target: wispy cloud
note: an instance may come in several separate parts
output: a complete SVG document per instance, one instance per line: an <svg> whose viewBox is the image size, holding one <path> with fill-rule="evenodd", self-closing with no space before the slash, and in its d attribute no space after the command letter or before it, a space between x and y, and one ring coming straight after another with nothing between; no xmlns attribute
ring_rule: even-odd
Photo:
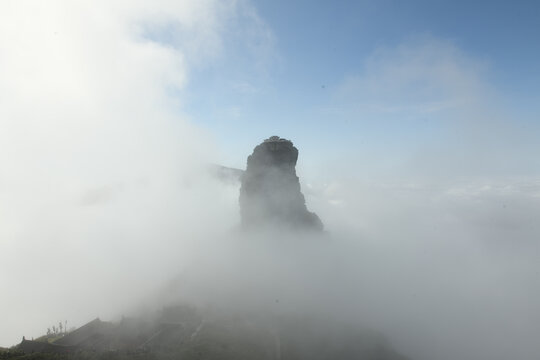
<svg viewBox="0 0 540 360"><path fill-rule="evenodd" d="M336 92L336 97L346 102L355 102L359 108L363 107L375 111L395 111L413 113L432 113L438 111L445 112L472 103L481 101L484 96L489 96L489 87L485 79L488 63L470 57L451 42L442 40L429 36L423 36L408 40L395 47L380 47L369 56L361 67L361 72L347 76Z"/></svg>
<svg viewBox="0 0 540 360"><path fill-rule="evenodd" d="M498 89L490 79L490 74L497 70L491 68L489 61L472 56L452 42L431 36L420 36L411 38L394 47L379 47L368 57L357 72L347 75L333 92L326 111L339 119L350 122L352 128L370 141L390 145L381 150L382 158L393 149L399 152L389 154L394 160L401 157L400 164L392 163L414 173L445 176L476 175L527 175L536 176L540 171L540 164L532 155L539 147L531 135L539 127L528 120L517 117L521 110L512 108L505 100L505 89Z"/></svg>

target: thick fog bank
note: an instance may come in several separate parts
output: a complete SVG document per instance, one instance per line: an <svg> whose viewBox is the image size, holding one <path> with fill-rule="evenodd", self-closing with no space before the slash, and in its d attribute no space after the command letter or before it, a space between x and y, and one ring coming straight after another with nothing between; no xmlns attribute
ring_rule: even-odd
<svg viewBox="0 0 540 360"><path fill-rule="evenodd" d="M351 182L334 183L321 190L334 206L312 205L341 243L337 246L349 267L344 278L349 280L356 302L351 303L351 313L356 305L363 319L392 337L399 349L418 359L478 359L533 358L540 353L536 340L540 332L540 286L539 274L540 246L539 242L540 184L538 178L508 178L495 180L478 179L437 181Z"/></svg>
<svg viewBox="0 0 540 360"><path fill-rule="evenodd" d="M12 248L12 257L3 262L16 274L6 288L18 290L6 293L3 302L17 316L5 316L4 338L14 344L17 330L28 337L41 335L47 327L61 319L78 326L95 317L112 319L186 302L202 309L209 308L284 316L299 316L329 319L384 333L397 351L416 359L529 359L540 352L536 340L539 333L539 228L536 214L540 213L539 184L537 179L435 183L337 181L321 187L303 185L309 207L323 219L327 231L323 233L257 230L244 231L239 227L238 184L221 182L195 170L175 180L154 185L128 185L100 205L77 205L75 212L57 208L33 231L27 230L25 239Z"/></svg>
<svg viewBox="0 0 540 360"><path fill-rule="evenodd" d="M191 242L197 241L201 229L218 232L233 222L236 212L220 205L227 196L223 191L212 192L200 175L205 164L215 159L211 136L191 123L182 108L183 94L192 68L220 55L224 40L221 32L241 19L250 20L242 4L191 1L133 2L96 1L91 4L58 2L7 2L0 3L0 162L0 283L2 296L0 300L0 345L11 345L19 342L23 335L29 338L43 334L47 328L68 319L68 327L81 325L95 317L111 318L176 272ZM171 46L158 41L155 36L165 27L183 40Z"/></svg>
<svg viewBox="0 0 540 360"><path fill-rule="evenodd" d="M538 304L540 299L539 280L539 227L535 217L540 209L538 179L507 179L498 182L477 180L449 183L383 183L343 182L312 190L307 202L324 220L328 231L320 234L285 231L244 231L236 228L214 237L206 237L193 246L181 273L147 302L163 305L185 302L202 308L332 320L382 332L398 351L415 359L529 359L540 353L536 340L540 330Z"/></svg>

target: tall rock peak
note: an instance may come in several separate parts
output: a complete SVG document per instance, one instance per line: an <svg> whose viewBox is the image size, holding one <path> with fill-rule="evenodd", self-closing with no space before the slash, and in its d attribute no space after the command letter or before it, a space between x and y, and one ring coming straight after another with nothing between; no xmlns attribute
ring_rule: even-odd
<svg viewBox="0 0 540 360"><path fill-rule="evenodd" d="M295 168L298 157L298 150L291 141L273 135L254 148L253 153L248 157L246 170L242 176L240 195L240 203L242 223L243 228L252 228L260 226L265 226L311 230L322 231L324 225L316 214L308 211L305 204L305 199L301 191L299 180Z"/></svg>

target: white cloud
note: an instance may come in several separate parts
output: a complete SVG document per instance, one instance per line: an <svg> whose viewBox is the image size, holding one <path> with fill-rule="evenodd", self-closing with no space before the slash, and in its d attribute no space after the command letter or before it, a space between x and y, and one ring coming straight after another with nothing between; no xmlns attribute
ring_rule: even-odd
<svg viewBox="0 0 540 360"><path fill-rule="evenodd" d="M398 112L402 116L407 113L424 113L445 112L480 100L483 93L487 96L489 88L485 81L486 63L472 58L450 42L427 36L423 36L402 43L395 47L379 47L364 62L361 74L352 74L344 80L336 94L347 101L356 101L359 108L365 108L374 112Z"/></svg>
<svg viewBox="0 0 540 360"><path fill-rule="evenodd" d="M80 2L52 1L5 1L0 4L0 187L0 282L3 287L0 338L1 345L12 345L23 336L41 335L46 327L65 318L75 326L98 314L106 318L117 314L163 280L163 274L181 265L185 253L202 232L220 231L236 221L235 192L220 188L201 177L199 167L213 157L214 151L208 135L189 122L182 110L181 90L186 90L192 66L198 62L210 64L224 54L225 49L224 28L242 27L235 22L246 21L247 15L238 15L248 3L232 1L102 1ZM211 231L204 223L216 215Z"/></svg>

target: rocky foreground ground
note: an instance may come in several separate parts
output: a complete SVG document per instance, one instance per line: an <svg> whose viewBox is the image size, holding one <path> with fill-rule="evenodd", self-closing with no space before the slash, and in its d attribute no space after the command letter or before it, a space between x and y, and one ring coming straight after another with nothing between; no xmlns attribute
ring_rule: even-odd
<svg viewBox="0 0 540 360"><path fill-rule="evenodd" d="M124 318L118 322L107 322L96 319L62 337L52 341L46 336L36 340L24 340L17 346L1 353L0 359L201 359L240 360L244 359L331 360L407 360L408 358L395 352L390 345L381 334L346 324L303 316L276 316L269 314L246 314L209 310L201 311L189 306L167 307L155 315L136 318Z"/></svg>

